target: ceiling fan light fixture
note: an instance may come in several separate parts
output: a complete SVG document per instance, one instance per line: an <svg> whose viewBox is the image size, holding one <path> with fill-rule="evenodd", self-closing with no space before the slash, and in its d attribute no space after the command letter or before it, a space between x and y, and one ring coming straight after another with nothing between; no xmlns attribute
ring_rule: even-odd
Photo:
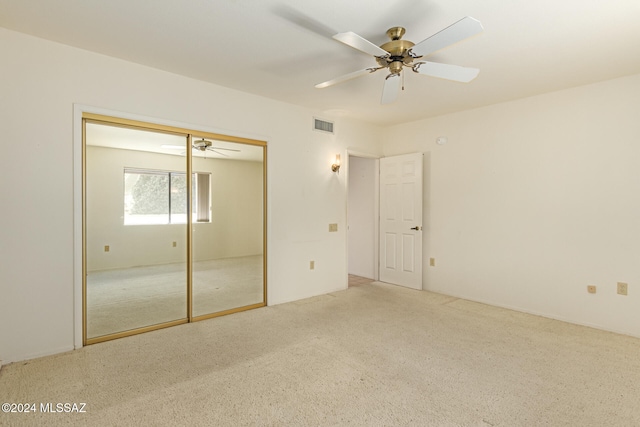
<svg viewBox="0 0 640 427"><path fill-rule="evenodd" d="M397 60L399 61L394 61L389 64L389 70L391 74L399 74L402 70L404 62L402 61Z"/></svg>

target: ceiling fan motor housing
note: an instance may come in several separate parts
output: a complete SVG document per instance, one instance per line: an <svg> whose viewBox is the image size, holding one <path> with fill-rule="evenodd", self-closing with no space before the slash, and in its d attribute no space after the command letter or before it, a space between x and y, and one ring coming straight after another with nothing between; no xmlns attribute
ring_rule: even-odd
<svg viewBox="0 0 640 427"><path fill-rule="evenodd" d="M412 66L413 60L414 58L409 54L409 50L416 44L410 41L401 39L405 32L405 29L401 27L394 27L389 29L386 33L392 40L380 46L384 50L388 52L390 56L385 58L377 58L377 61L380 66L389 67L391 73L396 74L401 72L403 66Z"/></svg>

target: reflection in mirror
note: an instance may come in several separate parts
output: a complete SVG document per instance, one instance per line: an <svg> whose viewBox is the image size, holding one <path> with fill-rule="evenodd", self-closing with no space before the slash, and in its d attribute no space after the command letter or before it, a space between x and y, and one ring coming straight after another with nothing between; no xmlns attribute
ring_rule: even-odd
<svg viewBox="0 0 640 427"><path fill-rule="evenodd" d="M193 225L193 317L203 316L258 304L264 304L264 168L264 147L204 139L194 137L192 169L197 175L193 210L199 214ZM209 194L208 207L203 204L201 194Z"/></svg>
<svg viewBox="0 0 640 427"><path fill-rule="evenodd" d="M186 268L187 250L186 246L188 202L186 180L186 136L168 134L87 122L85 144L86 179L85 186L86 325L86 338L90 339L107 335L187 318ZM183 150L169 149L161 146L179 147Z"/></svg>

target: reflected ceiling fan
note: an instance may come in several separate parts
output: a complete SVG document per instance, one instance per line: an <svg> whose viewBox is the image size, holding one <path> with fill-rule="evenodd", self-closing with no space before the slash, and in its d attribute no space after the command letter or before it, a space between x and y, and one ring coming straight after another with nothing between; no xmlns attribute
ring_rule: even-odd
<svg viewBox="0 0 640 427"><path fill-rule="evenodd" d="M203 152L210 151L229 158L229 155L219 151L224 151L241 152L237 149L226 148L220 147L214 147L212 141L207 140L203 138L200 139L192 142L192 148Z"/></svg>
<svg viewBox="0 0 640 427"><path fill-rule="evenodd" d="M201 137L201 139L193 141L192 148L199 151L204 152L210 151L222 156L229 157L229 155L220 151L240 152L240 149L235 149L219 147L214 147L212 142ZM183 149L184 151L185 146L173 145L163 145L163 148L176 149ZM185 154L184 152L181 154Z"/></svg>
<svg viewBox="0 0 640 427"><path fill-rule="evenodd" d="M397 98L401 87L402 72L405 67L419 74L460 82L471 82L479 73L479 69L426 61L423 58L439 50L477 34L483 31L482 23L471 17L465 17L428 38L416 44L402 38L405 33L405 27L391 27L386 33L391 40L379 47L353 32L337 33L333 38L353 48L370 55L374 56L378 66L356 71L315 85L316 88L324 88L383 69L389 72L385 79L381 101L382 105L394 102Z"/></svg>

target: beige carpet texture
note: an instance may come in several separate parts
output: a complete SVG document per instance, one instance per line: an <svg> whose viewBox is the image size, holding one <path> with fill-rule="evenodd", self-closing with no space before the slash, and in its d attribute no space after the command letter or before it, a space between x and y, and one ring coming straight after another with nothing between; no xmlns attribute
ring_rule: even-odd
<svg viewBox="0 0 640 427"><path fill-rule="evenodd" d="M319 297L254 310L88 346L73 352L3 366L0 372L0 402L38 404L36 413L0 413L0 426L10 426L418 426L640 426L640 339L629 337L423 291L417 291L375 282ZM83 413L41 413L40 403L86 403Z"/></svg>

